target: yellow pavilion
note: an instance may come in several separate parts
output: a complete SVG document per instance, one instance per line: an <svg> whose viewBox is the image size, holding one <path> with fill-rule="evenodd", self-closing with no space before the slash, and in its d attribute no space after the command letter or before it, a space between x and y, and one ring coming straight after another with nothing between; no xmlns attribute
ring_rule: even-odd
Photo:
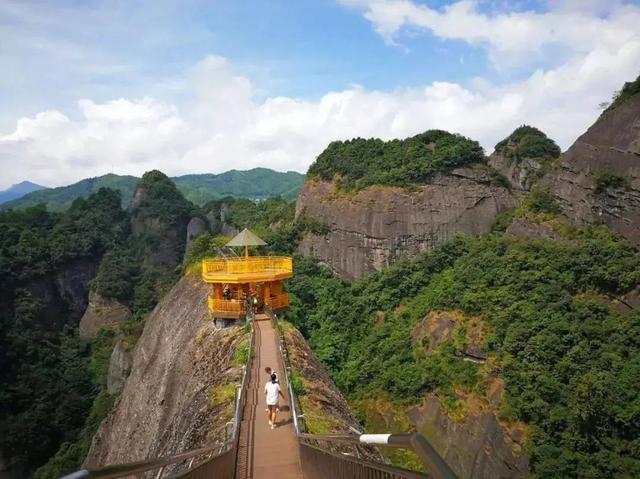
<svg viewBox="0 0 640 479"><path fill-rule="evenodd" d="M240 233L225 245L231 247L244 247L244 257L220 257L204 259L202 265L202 275L204 282L212 284L212 292L208 300L208 307L214 318L242 319L245 315L247 308L251 307L257 312L261 312L265 306L276 312L281 311L288 308L288 296L283 287L283 281L293 276L293 266L291 257L279 256L249 256L248 247L267 244L247 228Z"/></svg>

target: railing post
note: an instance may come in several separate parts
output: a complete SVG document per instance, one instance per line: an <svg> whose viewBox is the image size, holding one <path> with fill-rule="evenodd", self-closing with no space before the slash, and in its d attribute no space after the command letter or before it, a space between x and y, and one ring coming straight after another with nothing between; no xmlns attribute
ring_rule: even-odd
<svg viewBox="0 0 640 479"><path fill-rule="evenodd" d="M431 444L420 434L415 433L410 436L411 445L416 453L420 458L435 479L456 479L456 476L449 466L435 450Z"/></svg>

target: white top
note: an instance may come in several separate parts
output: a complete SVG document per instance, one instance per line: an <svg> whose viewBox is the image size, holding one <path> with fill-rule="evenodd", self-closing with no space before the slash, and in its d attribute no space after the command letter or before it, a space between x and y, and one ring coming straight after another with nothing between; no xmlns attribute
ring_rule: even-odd
<svg viewBox="0 0 640 479"><path fill-rule="evenodd" d="M278 383L273 383L270 381L265 385L266 399L266 405L278 405L278 396L281 389Z"/></svg>

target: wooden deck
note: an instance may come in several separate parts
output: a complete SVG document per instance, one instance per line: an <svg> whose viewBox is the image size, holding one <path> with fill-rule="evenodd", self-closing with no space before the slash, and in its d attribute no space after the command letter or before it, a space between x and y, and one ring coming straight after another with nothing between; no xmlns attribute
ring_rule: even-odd
<svg viewBox="0 0 640 479"><path fill-rule="evenodd" d="M289 399L283 365L278 350L276 334L270 320L254 320L255 336L255 355L251 371L246 403L241 424L236 477L260 479L267 478L290 479L302 479L300 465L299 450L291 415ZM269 376L263 371L267 365L278 372L280 383L285 400L280 399L280 409L274 431L270 428L267 417L264 388Z"/></svg>

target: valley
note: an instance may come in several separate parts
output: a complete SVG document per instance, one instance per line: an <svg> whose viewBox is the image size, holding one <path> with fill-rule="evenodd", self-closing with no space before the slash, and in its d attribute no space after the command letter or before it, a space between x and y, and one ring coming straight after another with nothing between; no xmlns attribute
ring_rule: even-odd
<svg viewBox="0 0 640 479"><path fill-rule="evenodd" d="M206 285L200 280L201 259L213 256L243 228L250 228L268 244L250 247L253 255L292 255L295 275L285 283L290 305L281 327L294 364L295 387L310 429L318 434L345 433L358 426L371 433L420 432L461 478L583 478L640 476L638 441L640 434L640 202L640 93L640 78L624 85L617 99L565 153L542 130L518 125L487 157L477 141L440 130L429 130L402 140L357 139L331 142L303 177L246 180L252 185L213 196L212 178L169 178L157 169L127 180L127 187L104 187L50 200L56 207L6 204L0 214L0 448L3 477L55 478L84 466L95 467L171 454L206 445L220 436L229 418L235 385L249 356L249 326L218 327L208 318ZM414 455L395 450L370 456L410 470L422 468ZM294 202L287 193L302 187Z"/></svg>

